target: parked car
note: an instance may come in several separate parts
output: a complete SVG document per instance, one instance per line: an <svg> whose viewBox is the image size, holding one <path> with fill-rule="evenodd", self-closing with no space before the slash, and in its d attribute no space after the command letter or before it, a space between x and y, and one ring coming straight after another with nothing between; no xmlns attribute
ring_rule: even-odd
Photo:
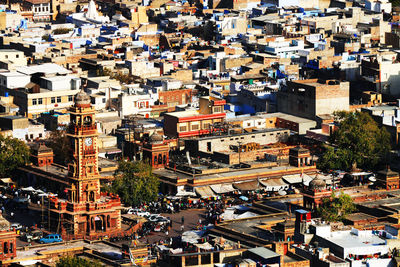
<svg viewBox="0 0 400 267"><path fill-rule="evenodd" d="M12 223L10 226L11 229L20 230L22 229L22 225L19 223Z"/></svg>
<svg viewBox="0 0 400 267"><path fill-rule="evenodd" d="M150 213L149 212L143 211L139 209L130 208L129 210L128 208L127 214L133 214L144 217L146 216L150 216Z"/></svg>
<svg viewBox="0 0 400 267"><path fill-rule="evenodd" d="M148 219L148 220L152 222L156 222L159 216L160 218L160 215L158 214L153 214L149 216Z"/></svg>
<svg viewBox="0 0 400 267"><path fill-rule="evenodd" d="M34 231L24 233L21 238L23 240L27 242L36 241L42 239L44 233L38 230L34 230Z"/></svg>
<svg viewBox="0 0 400 267"><path fill-rule="evenodd" d="M39 239L39 243L44 244L50 243L61 242L63 241L60 235L58 234L50 234L45 237Z"/></svg>

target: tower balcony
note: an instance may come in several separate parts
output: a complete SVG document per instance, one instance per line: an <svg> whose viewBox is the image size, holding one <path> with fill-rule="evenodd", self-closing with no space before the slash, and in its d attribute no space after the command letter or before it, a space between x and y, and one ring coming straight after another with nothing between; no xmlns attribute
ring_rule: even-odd
<svg viewBox="0 0 400 267"><path fill-rule="evenodd" d="M68 132L71 134L76 135L94 134L97 134L97 125L95 122L94 124L88 125L70 125Z"/></svg>

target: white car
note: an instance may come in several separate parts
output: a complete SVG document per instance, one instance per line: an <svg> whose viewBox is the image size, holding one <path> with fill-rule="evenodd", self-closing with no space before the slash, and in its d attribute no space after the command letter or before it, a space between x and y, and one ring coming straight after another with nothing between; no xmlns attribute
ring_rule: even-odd
<svg viewBox="0 0 400 267"><path fill-rule="evenodd" d="M22 229L23 226L19 223L12 223L10 226L11 229L15 229L18 230Z"/></svg>
<svg viewBox="0 0 400 267"><path fill-rule="evenodd" d="M128 208L127 214L133 214L144 217L145 216L150 216L150 213L145 211L143 211L139 209L130 208L129 210Z"/></svg>
<svg viewBox="0 0 400 267"><path fill-rule="evenodd" d="M149 216L148 219L148 220L152 222L156 222L159 218L159 217L163 217L158 214L153 214Z"/></svg>

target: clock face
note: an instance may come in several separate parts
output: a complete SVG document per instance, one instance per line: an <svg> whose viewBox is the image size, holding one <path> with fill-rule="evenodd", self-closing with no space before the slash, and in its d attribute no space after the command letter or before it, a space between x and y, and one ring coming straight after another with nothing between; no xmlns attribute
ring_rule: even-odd
<svg viewBox="0 0 400 267"><path fill-rule="evenodd" d="M91 146L92 144L92 138L86 138L84 141L86 146Z"/></svg>

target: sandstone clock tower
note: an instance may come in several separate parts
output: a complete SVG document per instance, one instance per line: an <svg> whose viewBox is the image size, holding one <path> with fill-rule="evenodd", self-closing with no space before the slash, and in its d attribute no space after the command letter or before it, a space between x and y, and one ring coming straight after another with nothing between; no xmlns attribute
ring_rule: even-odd
<svg viewBox="0 0 400 267"><path fill-rule="evenodd" d="M80 203L89 201L94 202L98 200L100 196L100 184L98 168L98 153L97 138L98 136L96 123L94 119L95 113L95 109L91 106L89 96L82 92L76 95L75 105L69 110L71 121L69 129L67 134L70 140L73 153L72 156L72 162L69 162L68 169L71 186L69 194L69 200L71 201Z"/></svg>
<svg viewBox="0 0 400 267"><path fill-rule="evenodd" d="M97 143L98 139L97 126L95 120L95 110L90 103L90 98L83 90L75 96L75 105L70 108L70 123L67 134L71 143L72 152L68 166L68 175L66 178L68 182L68 186L67 191L68 199L64 199L54 198L50 199L50 230L62 234L64 238L88 238L93 239L121 234L121 205L120 198L116 195L109 193L100 193L100 181L101 177L98 168L98 147Z"/></svg>

